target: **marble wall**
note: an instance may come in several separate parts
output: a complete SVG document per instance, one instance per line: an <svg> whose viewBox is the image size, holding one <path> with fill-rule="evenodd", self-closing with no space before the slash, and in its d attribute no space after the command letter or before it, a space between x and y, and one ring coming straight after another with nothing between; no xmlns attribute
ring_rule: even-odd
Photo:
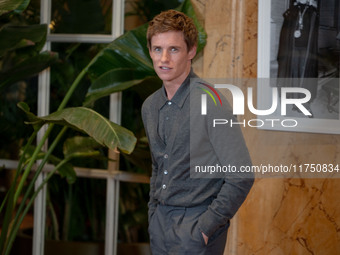
<svg viewBox="0 0 340 255"><path fill-rule="evenodd" d="M340 179L315 179L289 178L264 179L258 178L246 201L232 221L225 254L240 255L284 255L291 254L302 255L306 254L325 255L333 255L340 254ZM192 0L198 12L208 34L208 42L203 54L198 57L194 64L195 71L201 76L206 78L239 77L256 77L257 61L257 0ZM265 163L299 164L304 163L327 163L340 164L340 135L315 134L290 132L266 131L246 127L243 131L254 165Z"/></svg>

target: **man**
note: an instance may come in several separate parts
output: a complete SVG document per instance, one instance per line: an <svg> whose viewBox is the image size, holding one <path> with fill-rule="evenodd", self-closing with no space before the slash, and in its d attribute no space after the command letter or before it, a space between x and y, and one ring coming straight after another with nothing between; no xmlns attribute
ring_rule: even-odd
<svg viewBox="0 0 340 255"><path fill-rule="evenodd" d="M142 108L142 116L152 155L152 173L150 184L149 221L150 244L153 255L172 254L223 254L229 222L245 199L253 183L253 178L236 178L225 175L225 178L195 178L191 176L191 167L197 162L212 165L217 164L224 165L229 164L238 166L251 164L248 152L243 140L242 134L239 128L218 128L215 135L210 124L206 124L216 115L203 116L190 109L190 103L197 103L195 98L191 98L191 94L198 94L203 90L195 89L204 81L192 82L199 78L191 71L191 62L196 53L198 32L192 20L181 12L170 10L158 15L150 22L147 33L147 39L149 51L156 73L163 82L163 86L145 101ZM226 114L233 119L231 111L227 105L213 112ZM196 125L194 133L190 126ZM223 98L223 103L227 104Z"/></svg>

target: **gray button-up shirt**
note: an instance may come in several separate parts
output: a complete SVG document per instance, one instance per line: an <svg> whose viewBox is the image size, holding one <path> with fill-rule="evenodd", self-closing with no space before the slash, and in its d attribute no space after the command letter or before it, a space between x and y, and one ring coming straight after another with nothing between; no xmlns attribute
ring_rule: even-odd
<svg viewBox="0 0 340 255"><path fill-rule="evenodd" d="M198 89L199 82L189 82L198 77L192 71L170 101L167 97L164 86L146 99L142 107L142 116L152 155L152 173L150 184L149 217L151 217L158 203L174 206L189 207L204 205L209 205L207 211L201 215L198 223L199 228L208 236L212 235L216 229L225 224L232 218L245 199L253 183L253 178L251 174L243 178L216 178L191 178L190 173L190 168L197 160L197 164L214 165L218 164L222 166L233 165L238 167L252 164L239 127L228 128L224 127L219 128L218 132L211 127L212 119L219 113L226 117L235 119L228 104L224 98L224 107L212 108L217 113L201 116L199 111L190 110L190 93L196 94L203 91ZM189 130L194 128L196 134L194 140ZM190 124L190 118L196 123ZM190 142L190 136L193 141Z"/></svg>

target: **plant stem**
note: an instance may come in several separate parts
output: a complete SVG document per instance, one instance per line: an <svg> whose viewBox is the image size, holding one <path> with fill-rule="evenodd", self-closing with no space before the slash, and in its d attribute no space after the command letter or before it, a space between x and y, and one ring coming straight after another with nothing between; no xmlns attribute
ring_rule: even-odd
<svg viewBox="0 0 340 255"><path fill-rule="evenodd" d="M1 231L0 242L0 253L2 254L6 241L6 238L11 229L10 224L12 218L16 203L14 203L15 185L16 184L20 174L21 170L21 166L23 162L24 158L25 152L29 146L33 141L37 133L37 131L35 131L31 136L28 141L26 146L25 147L24 152L21 158L20 159L14 180L13 179L13 184L10 189L1 205L0 211L1 213L6 203L5 215Z"/></svg>
<svg viewBox="0 0 340 255"><path fill-rule="evenodd" d="M64 216L63 229L62 236L62 240L67 241L68 239L69 229L71 214L71 207L73 199L73 195L72 188L71 189L69 184L69 187L68 192L65 203Z"/></svg>
<svg viewBox="0 0 340 255"><path fill-rule="evenodd" d="M32 168L36 161L37 157L41 150L44 144L47 139L53 128L54 124L51 124L46 131L46 132L36 148L25 170L19 183L16 191L14 197L14 206L17 202L18 198L19 197L24 186L26 180ZM24 157L25 154L24 153L21 157ZM20 159L21 162L21 158Z"/></svg>
<svg viewBox="0 0 340 255"><path fill-rule="evenodd" d="M8 255L9 254L17 233L24 218L28 211L31 207L36 197L44 186L45 186L51 177L65 164L75 157L83 157L96 156L99 154L96 152L88 152L90 153L84 152L86 153L75 153L66 158L59 163L47 176L43 181L37 188L33 194L30 200L22 213L18 211L15 218L12 228L8 237L4 255ZM61 138L64 133L67 129L67 127L64 127L62 131L59 133ZM30 193L30 192L34 185L30 185L29 189L26 192L25 196ZM39 174L34 175L34 180L32 180L31 184L34 184ZM22 210L22 208L24 204L22 202L20 206ZM54 143L57 144L58 142Z"/></svg>
<svg viewBox="0 0 340 255"><path fill-rule="evenodd" d="M54 233L54 238L57 242L58 241L60 240L59 235L59 226L56 214L52 203L50 197L50 195L47 188L47 205L50 209L51 219L52 217L52 222Z"/></svg>
<svg viewBox="0 0 340 255"><path fill-rule="evenodd" d="M14 196L14 202L13 204L15 205L21 192L25 182L31 170L33 165L35 162L40 151L50 134L54 126L54 124L50 124L43 137L36 148L28 165L25 170L23 175L20 181L17 189ZM59 104L58 110L62 110L66 105L70 99L74 91L78 85L79 83L86 73L91 62L87 67L83 69L72 84L70 88L67 92L63 100L60 105ZM43 167L46 162L47 161L43 161L42 165ZM22 158L25 155L23 154ZM21 158L20 161L22 161Z"/></svg>
<svg viewBox="0 0 340 255"><path fill-rule="evenodd" d="M65 126L58 135L59 138L54 140L53 145L49 149L44 158L41 162L29 187L24 196L24 198L20 205L19 210L16 214L15 220L13 225L9 228L10 220L16 204L24 186L25 182L35 163L37 159L38 155L49 136L55 124L50 124L44 135L33 153L29 163L24 171L17 188L15 192L16 182L13 182L10 190L10 194L8 204L10 208L6 210L6 214L7 224L5 224L5 229L1 232L0 245L0 249L1 255L6 246L6 255L10 252L13 242L21 223L24 217L27 213L28 209L33 202L38 193L47 182L50 177L46 178L35 192L30 201L29 202L29 206L27 205L19 221L18 220L20 214L22 210L29 195L29 193L33 188L35 182L38 176L46 163L49 156L59 142L62 136L67 129ZM72 84L58 108L58 110L62 110L66 106L72 95L74 91L86 73L89 67L92 63L92 60L80 73ZM17 170L17 177L21 171L22 165L24 161L26 152L25 152L20 156L19 164ZM31 144L37 132L34 132L31 137L30 142ZM25 146L25 151L29 147ZM51 174L47 175L51 177ZM54 173L56 171L50 173Z"/></svg>
<svg viewBox="0 0 340 255"><path fill-rule="evenodd" d="M87 66L85 67L77 77L66 94L63 100L59 106L58 109L58 111L64 109L66 105L71 97L74 91L77 87L79 83L87 72L88 68L91 63Z"/></svg>
<svg viewBox="0 0 340 255"><path fill-rule="evenodd" d="M16 183L18 179L19 175L21 171L22 165L24 160L24 156L26 153L26 151L28 148L32 143L35 137L36 137L37 131L35 131L31 136L26 144L21 157L20 158L17 169L16 174L14 178L13 183ZM0 213L1 213L7 200L9 194L7 193L3 201L2 202L0 209ZM6 209L7 210L8 210L7 206Z"/></svg>
<svg viewBox="0 0 340 255"><path fill-rule="evenodd" d="M45 156L34 175L26 191L18 209L13 223L10 230L9 231L9 236L8 238L13 235L15 237L22 221L19 221L19 216L22 215L23 218L27 212L23 213L27 210L26 201L30 194L30 193L33 189L36 181L42 170L45 163L47 162L48 158L66 131L68 127L64 127L59 133L58 135L51 145ZM30 203L32 203L35 197L33 199L33 196L29 202ZM26 205L25 211L21 214L23 210ZM8 242L10 240L7 240L7 244ZM13 205L13 209L14 211L14 207ZM14 184L13 187L15 187Z"/></svg>
<svg viewBox="0 0 340 255"><path fill-rule="evenodd" d="M22 213L20 219L19 217L20 213L17 213L16 220L15 218L15 223L13 224L13 228L8 238L8 242L4 255L9 255L11 249L17 233L22 222L29 209L30 209L36 197L39 193L41 190L57 170L59 169L70 160L71 160L71 157L70 157L63 160L55 167L53 171L51 171L39 186L35 191L32 196L25 209Z"/></svg>

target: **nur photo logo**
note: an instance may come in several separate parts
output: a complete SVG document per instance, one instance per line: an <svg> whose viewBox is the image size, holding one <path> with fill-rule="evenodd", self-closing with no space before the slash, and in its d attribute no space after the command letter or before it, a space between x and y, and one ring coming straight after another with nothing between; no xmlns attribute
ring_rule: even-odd
<svg viewBox="0 0 340 255"><path fill-rule="evenodd" d="M245 119L239 122L231 119L229 120L222 117L220 118L214 118L212 123L213 127L220 125L239 125L253 127L262 127L265 125L269 125L273 127L276 125L287 128L296 127L299 122L295 119L267 118L266 120L263 116L269 117L275 113L280 112L280 117L287 117L287 108L293 107L299 110L304 116L308 117L312 115L311 112L303 105L310 101L311 97L310 91L304 88L290 87L282 87L279 89L275 87L270 88L271 100L271 104L264 109L258 109L255 105L253 97L253 88L248 86L246 96L239 87L231 84L217 84L211 85L201 82L197 82L200 84L199 88L204 92L201 96L201 115L205 115L209 114L209 111L213 111L213 109L208 109L208 105L207 101L209 96L216 106L221 107L225 107L222 102L222 98L217 90L226 89L228 93L231 93L232 99L232 114L235 115L241 116L245 114L245 105L247 105L249 111L257 116L262 117L258 119L251 119L247 121Z"/></svg>
<svg viewBox="0 0 340 255"><path fill-rule="evenodd" d="M218 99L221 106L223 105L222 102L222 101L217 91L212 86L202 82L199 82L199 84L200 84L206 87L207 88L198 87L205 92L208 93L206 94L202 94L201 97L201 115L206 115L207 113L207 95L208 94L212 99L217 107L217 103L214 97L210 91L211 91L215 94Z"/></svg>

